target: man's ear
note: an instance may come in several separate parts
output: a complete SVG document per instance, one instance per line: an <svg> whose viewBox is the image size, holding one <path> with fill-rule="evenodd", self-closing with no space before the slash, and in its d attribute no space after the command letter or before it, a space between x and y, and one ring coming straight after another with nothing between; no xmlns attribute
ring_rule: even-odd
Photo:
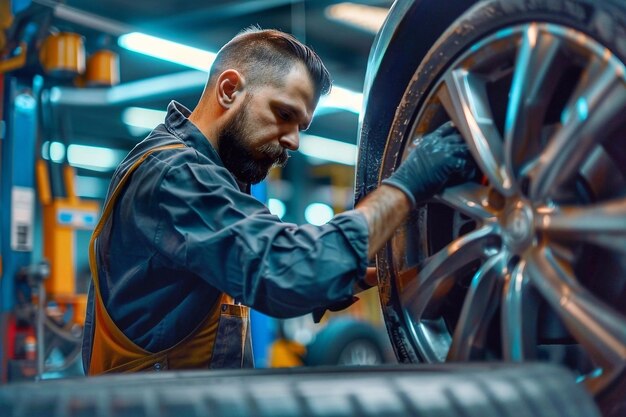
<svg viewBox="0 0 626 417"><path fill-rule="evenodd" d="M231 108L242 94L245 84L243 76L237 71L233 69L228 69L221 73L217 80L216 87L217 100L221 106L225 109Z"/></svg>

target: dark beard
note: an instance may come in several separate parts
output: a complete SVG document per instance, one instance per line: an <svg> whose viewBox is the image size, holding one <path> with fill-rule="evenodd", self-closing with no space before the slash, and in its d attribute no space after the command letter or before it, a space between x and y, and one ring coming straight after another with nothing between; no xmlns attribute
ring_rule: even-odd
<svg viewBox="0 0 626 417"><path fill-rule="evenodd" d="M289 158L287 150L279 146L271 144L265 144L256 149L265 156L259 159L255 159L251 151L246 147L245 140L248 136L246 131L247 111L247 101L243 107L242 111L236 114L224 127L218 136L218 153L225 167L240 181L246 183L255 184L261 181L267 176L270 169L274 166L284 166Z"/></svg>

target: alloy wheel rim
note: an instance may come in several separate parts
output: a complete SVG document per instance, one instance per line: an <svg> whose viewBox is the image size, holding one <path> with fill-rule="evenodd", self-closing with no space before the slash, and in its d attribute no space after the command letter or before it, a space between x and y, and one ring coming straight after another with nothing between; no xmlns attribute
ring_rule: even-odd
<svg viewBox="0 0 626 417"><path fill-rule="evenodd" d="M391 272L409 334L426 362L463 361L484 355L493 319L500 319L500 357L511 362L536 359L539 306L546 303L593 363L593 369L580 370L580 377L592 391L599 392L623 372L626 361L626 318L623 311L579 283L580 261L575 257L592 246L608 256L626 254L626 176L612 158L608 136L621 126L620 115L626 107L626 71L623 63L612 53L588 35L568 27L549 23L532 23L507 27L471 46L436 82L410 129L411 137L420 137L444 121L452 120L463 136L484 176L483 183L468 183L446 189L430 203L419 208L391 241ZM435 207L452 209L452 239L427 252L424 248L434 246L428 232ZM446 296L453 292L469 265L471 270L466 292L452 332L440 311L445 308ZM506 110L494 108L490 88L504 79ZM401 154L405 158L414 145L396 144L386 150L387 155ZM612 191L596 179L601 166L612 179ZM383 162L383 177L397 167L397 159ZM560 94L561 79L575 80L567 94ZM583 197L577 188L580 181L589 189ZM625 278L626 265L622 265L621 279Z"/></svg>

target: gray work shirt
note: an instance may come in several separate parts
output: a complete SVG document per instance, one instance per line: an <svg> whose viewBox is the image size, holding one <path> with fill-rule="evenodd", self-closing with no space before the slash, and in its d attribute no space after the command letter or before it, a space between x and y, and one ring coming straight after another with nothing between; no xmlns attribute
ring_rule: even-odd
<svg viewBox="0 0 626 417"><path fill-rule="evenodd" d="M353 283L366 274L369 229L361 213L350 211L339 215L323 226L287 224L270 213L266 206L248 194L223 165L216 151L202 133L188 120L189 110L174 101L169 104L166 120L130 152L114 173L107 198L125 173L147 150L170 143L185 143L185 148L158 151L149 156L133 174L118 200L111 219L104 228L96 246L96 256L102 297L109 314L120 329L135 343L148 351L155 352L171 347L190 333L206 316L222 291L244 304L268 315L282 318L298 316L352 298ZM93 328L93 292L90 291L82 358L89 365Z"/></svg>

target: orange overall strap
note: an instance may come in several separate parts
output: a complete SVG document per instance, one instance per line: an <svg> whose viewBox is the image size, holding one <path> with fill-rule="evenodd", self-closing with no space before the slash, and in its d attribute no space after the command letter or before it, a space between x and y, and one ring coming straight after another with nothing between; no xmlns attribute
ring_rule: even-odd
<svg viewBox="0 0 626 417"><path fill-rule="evenodd" d="M142 155L128 170L115 188L105 206L101 217L91 237L89 248L89 262L95 291L94 308L94 323L95 329L89 371L90 375L102 373L114 369L121 371L128 370L138 370L152 367L155 360L154 356L163 356L159 354L154 354L141 348L131 341L115 324L104 306L100 290L98 270L96 262L95 244L106 223L110 217L121 191L128 181L135 170L153 153L157 151L184 147L184 144L170 144L151 149ZM130 369L120 369L122 367Z"/></svg>
<svg viewBox="0 0 626 417"><path fill-rule="evenodd" d="M152 149L135 162L122 178L105 206L102 216L96 227L90 243L89 258L95 288L94 311L94 334L89 374L93 375L110 372L130 372L146 370L177 369L194 369L214 367L239 367L252 365L251 350L245 347L250 344L249 317L247 307L233 304L232 298L225 294L218 297L210 311L204 319L189 335L172 347L157 353L146 351L130 340L116 325L105 308L99 287L99 279L96 261L95 244L112 212L121 190L137 167L153 152L166 149L179 148L185 145L168 145Z"/></svg>

